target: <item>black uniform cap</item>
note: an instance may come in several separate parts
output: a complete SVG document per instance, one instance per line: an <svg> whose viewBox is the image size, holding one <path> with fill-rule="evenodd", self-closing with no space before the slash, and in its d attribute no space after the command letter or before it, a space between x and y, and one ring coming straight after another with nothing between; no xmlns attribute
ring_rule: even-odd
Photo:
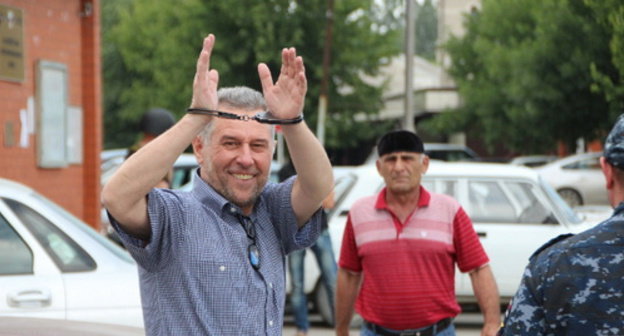
<svg viewBox="0 0 624 336"><path fill-rule="evenodd" d="M145 112L142 117L140 121L139 125L141 132L157 136L164 132L168 129L175 124L175 119L172 113L166 109L160 108L152 108Z"/></svg>
<svg viewBox="0 0 624 336"><path fill-rule="evenodd" d="M606 139L604 148L603 155L607 161L612 165L620 169L624 169L624 113L618 117L618 118L615 124Z"/></svg>

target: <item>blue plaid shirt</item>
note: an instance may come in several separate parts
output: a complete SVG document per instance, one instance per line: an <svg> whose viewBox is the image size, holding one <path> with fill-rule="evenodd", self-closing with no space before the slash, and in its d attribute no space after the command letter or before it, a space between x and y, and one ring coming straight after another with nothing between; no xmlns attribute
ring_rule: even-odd
<svg viewBox="0 0 624 336"><path fill-rule="evenodd" d="M260 250L261 264L259 271L254 270L248 259L247 250L250 241L237 217L240 209L225 199L201 179L196 178L191 192L162 189L154 189L148 195L148 212L152 233L150 240L147 244L124 233L111 217L111 221L131 254L138 263L143 311L147 335L281 335L283 322L285 295L285 255L293 250L306 247L314 243L320 232L320 211L302 228L298 229L291 203L291 193L294 177L280 184L269 183L265 186L250 217L255 226L257 234L256 244Z"/></svg>

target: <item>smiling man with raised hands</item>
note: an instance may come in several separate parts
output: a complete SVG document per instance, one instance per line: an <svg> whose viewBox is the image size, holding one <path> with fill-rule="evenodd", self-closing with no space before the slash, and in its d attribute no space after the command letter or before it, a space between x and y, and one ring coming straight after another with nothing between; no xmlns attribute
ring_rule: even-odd
<svg viewBox="0 0 624 336"><path fill-rule="evenodd" d="M103 189L102 199L114 226L131 254L138 264L146 331L147 335L281 335L285 296L285 255L292 251L311 245L320 233L321 203L333 188L332 169L324 149L303 121L302 114L307 85L303 61L293 48L282 50L282 68L275 84L267 65L259 64L258 68L263 94L246 87L217 88L219 79L217 71L210 68L210 58L216 38L212 34L205 38L194 78L192 102L187 114L170 129L139 150L124 163ZM152 188L191 142L200 167L191 192ZM267 183L275 144L273 124L280 124L298 175L280 184Z"/></svg>

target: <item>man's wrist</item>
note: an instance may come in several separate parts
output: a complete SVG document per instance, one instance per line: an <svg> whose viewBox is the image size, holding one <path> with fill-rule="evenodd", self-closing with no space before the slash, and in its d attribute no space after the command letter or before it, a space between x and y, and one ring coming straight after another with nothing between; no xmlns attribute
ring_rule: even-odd
<svg viewBox="0 0 624 336"><path fill-rule="evenodd" d="M280 119L273 116L270 111L266 111L260 112L253 116L251 116L244 114L238 114L211 109L194 107L187 108L187 114L197 114L228 119L247 121L254 120L260 123L276 125L291 125L300 123L304 120L302 112L299 116L289 119Z"/></svg>

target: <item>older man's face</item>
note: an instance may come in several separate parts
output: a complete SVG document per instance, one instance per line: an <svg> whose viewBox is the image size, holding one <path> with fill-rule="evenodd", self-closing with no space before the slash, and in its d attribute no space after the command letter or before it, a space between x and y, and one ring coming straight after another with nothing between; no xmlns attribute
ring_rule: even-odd
<svg viewBox="0 0 624 336"><path fill-rule="evenodd" d="M381 156L377 161L377 167L379 174L383 177L387 187L387 191L397 195L410 193L418 190L423 176L428 169L429 160L426 154L410 152L394 152Z"/></svg>
<svg viewBox="0 0 624 336"><path fill-rule="evenodd" d="M253 121L246 122L219 118L215 118L211 121L215 124L208 143L195 147L196 155L200 164L202 177L216 190L229 201L239 206L246 212L251 211L256 200L262 191L268 179L270 168L271 158L273 154L274 142L271 136L271 130L269 126ZM252 115L260 111L247 112L242 110L222 108L223 111L239 114L247 114Z"/></svg>

